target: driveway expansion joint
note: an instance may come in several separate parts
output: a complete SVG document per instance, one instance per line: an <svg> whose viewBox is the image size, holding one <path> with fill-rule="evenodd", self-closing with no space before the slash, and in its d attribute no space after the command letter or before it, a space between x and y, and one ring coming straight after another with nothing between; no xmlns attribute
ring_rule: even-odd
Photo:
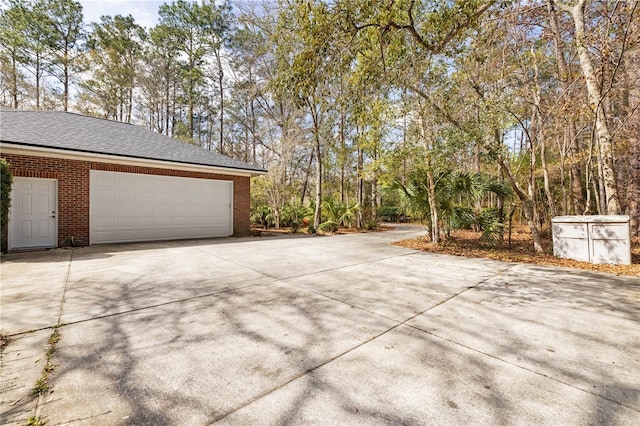
<svg viewBox="0 0 640 426"><path fill-rule="evenodd" d="M393 326L331 358L322 362L315 366L299 373L283 383L259 394L237 407L212 420L211 423L215 423L242 409L284 387L334 361L377 339L382 336L404 325L418 330L424 332L424 331L408 325L406 323L422 315L432 309L443 304L468 291L511 269L516 265L512 265L507 268L502 269L497 273L485 279L481 280L476 284L466 288L441 302L430 307L402 321L398 321L376 313L352 304L326 295L296 286L288 283L290 285L347 305L364 311L397 323ZM417 253L406 253L400 256L412 255ZM335 268L332 270L337 270L342 268ZM399 257L397 256L392 256L388 258ZM371 262L361 262L365 264Z"/></svg>
<svg viewBox="0 0 640 426"><path fill-rule="evenodd" d="M130 309L92 317L63 323L59 324L60 327L90 322L92 321L124 315L170 305L177 304L209 297L214 297L221 294L231 293L237 291L273 284L273 280L269 282L253 284L246 286L228 289L199 295L186 298L170 300L166 302L143 306L138 308ZM51 327L47 327L44 329L56 328L57 326L53 326Z"/></svg>
<svg viewBox="0 0 640 426"><path fill-rule="evenodd" d="M414 325L406 324L406 326L426 334L471 351L523 370L572 388L616 404L618 405L640 413L638 409L615 400L599 394L587 389L569 383L523 365L518 364L486 352L461 343L455 340L444 337L437 334Z"/></svg>

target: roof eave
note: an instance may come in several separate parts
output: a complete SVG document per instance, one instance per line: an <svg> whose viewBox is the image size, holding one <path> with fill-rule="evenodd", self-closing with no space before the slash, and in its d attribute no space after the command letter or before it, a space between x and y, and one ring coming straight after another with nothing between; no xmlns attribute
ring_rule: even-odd
<svg viewBox="0 0 640 426"><path fill-rule="evenodd" d="M91 161L115 164L130 165L136 165L155 168L205 172L237 176L245 176L254 177L266 174L268 170L258 169L248 169L173 161L100 153L59 148L54 148L30 144L0 140L0 144L1 152L7 154L18 154L86 161Z"/></svg>

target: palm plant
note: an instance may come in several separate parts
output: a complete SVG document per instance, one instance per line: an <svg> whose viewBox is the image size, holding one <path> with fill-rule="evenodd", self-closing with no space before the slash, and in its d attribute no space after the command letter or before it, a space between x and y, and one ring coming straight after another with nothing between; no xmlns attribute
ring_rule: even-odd
<svg viewBox="0 0 640 426"><path fill-rule="evenodd" d="M434 174L437 216L440 220L446 237L450 237L451 230L469 227L473 225L479 226L488 235L482 237L486 241L496 241L502 226L502 219L500 214L493 215L497 220L490 222L488 217L483 217L470 206L488 193L493 193L499 197L507 197L510 193L509 187L494 178L481 173L470 173L457 170L445 170ZM422 219L427 218L429 230L433 225L431 221L431 206L429 202L426 170L418 169L411 175L406 184L396 181L393 186L399 190L405 201L409 210L414 214L418 214Z"/></svg>
<svg viewBox="0 0 640 426"><path fill-rule="evenodd" d="M256 224L261 225L266 229L270 226L274 226L275 215L274 217L273 210L268 206L264 205L260 205L252 209L250 217L252 222Z"/></svg>
<svg viewBox="0 0 640 426"><path fill-rule="evenodd" d="M286 224L291 227L294 233L298 231L303 222L305 218L312 217L313 211L303 205L299 203L286 203L282 210L282 221Z"/></svg>
<svg viewBox="0 0 640 426"><path fill-rule="evenodd" d="M351 227L359 209L359 205L356 203L349 205L333 198L328 198L322 204L322 209L325 220L322 225L326 224L324 227L330 226L328 224L333 224L332 228L336 228L341 225Z"/></svg>

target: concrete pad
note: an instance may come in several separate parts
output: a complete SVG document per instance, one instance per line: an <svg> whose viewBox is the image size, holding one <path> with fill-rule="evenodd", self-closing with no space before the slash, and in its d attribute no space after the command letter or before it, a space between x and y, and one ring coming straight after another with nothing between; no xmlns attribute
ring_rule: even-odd
<svg viewBox="0 0 640 426"><path fill-rule="evenodd" d="M502 262L486 261L481 262L468 259L445 256L433 256L414 252L409 255L402 255L345 267L289 279L287 283L346 302L379 315L402 322L444 301L450 297L497 274L511 266Z"/></svg>
<svg viewBox="0 0 640 426"><path fill-rule="evenodd" d="M375 234L360 234L338 235L330 237L315 237L279 239L263 238L251 243L251 251L247 251L247 245L242 243L233 243L223 246L219 245L199 246L202 250L239 265L259 271L278 279L284 279L382 259L412 252L411 250L386 244L392 236L388 231ZM386 238L379 235L387 233ZM413 235L414 231L408 235Z"/></svg>
<svg viewBox="0 0 640 426"><path fill-rule="evenodd" d="M268 276L224 260L195 248L154 243L147 243L103 247L96 246L76 251L65 298L66 302L62 318L64 324L138 309L159 304L213 294L237 288L273 281Z"/></svg>
<svg viewBox="0 0 640 426"><path fill-rule="evenodd" d="M48 340L52 333L52 330L42 330L32 333L28 333L12 338L0 354L0 423L4 425L24 425L29 418L33 416L35 412L37 399L31 395L32 391L37 380L41 378L43 369L46 363L46 353Z"/></svg>
<svg viewBox="0 0 640 426"><path fill-rule="evenodd" d="M56 325L64 291L65 280L70 264L72 250L57 249L42 252L22 253L3 255L0 271L0 327L2 334L9 335L26 332Z"/></svg>
<svg viewBox="0 0 640 426"><path fill-rule="evenodd" d="M221 419L218 424L263 424L267 418L269 424L452 424L514 425L605 424L635 425L638 413L613 402L458 345L405 326L401 326L301 378L242 408Z"/></svg>
<svg viewBox="0 0 640 426"><path fill-rule="evenodd" d="M539 373L640 412L640 306L637 302L640 295L640 280L609 275L525 265L518 265L505 273L408 322L412 326L508 362Z"/></svg>
<svg viewBox="0 0 640 426"><path fill-rule="evenodd" d="M53 375L56 390L45 402L42 410L52 424L81 421L88 424L205 424L298 377L392 327L396 323L339 302L283 284L271 284L162 306L66 326L60 329L61 339L55 359L58 366Z"/></svg>

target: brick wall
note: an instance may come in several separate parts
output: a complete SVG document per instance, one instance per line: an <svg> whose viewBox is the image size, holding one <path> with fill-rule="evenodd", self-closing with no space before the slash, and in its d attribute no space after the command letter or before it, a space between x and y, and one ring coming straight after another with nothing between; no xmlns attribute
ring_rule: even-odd
<svg viewBox="0 0 640 426"><path fill-rule="evenodd" d="M23 155L4 154L0 155L10 163L12 173L16 177L25 177L57 179L58 183L58 246L68 245L69 238L73 236L75 242L81 245L89 245L89 202L90 170L97 170L207 179L229 180L234 182L234 218L233 231L235 235L250 235L250 178L210 173L175 170L94 162ZM7 235L2 235L3 242L7 242Z"/></svg>

